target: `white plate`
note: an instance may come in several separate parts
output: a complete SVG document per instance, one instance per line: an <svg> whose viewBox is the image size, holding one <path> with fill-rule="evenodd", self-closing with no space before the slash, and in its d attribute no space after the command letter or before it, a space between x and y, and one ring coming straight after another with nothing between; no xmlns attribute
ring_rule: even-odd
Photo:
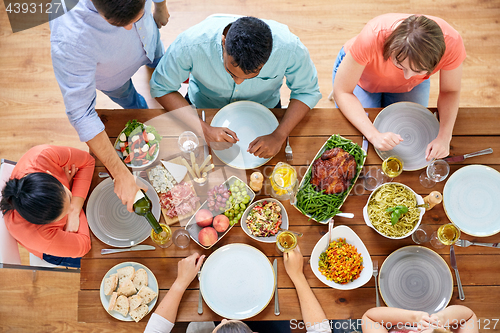
<svg viewBox="0 0 500 333"><path fill-rule="evenodd" d="M468 165L454 172L446 182L443 193L443 205L448 218L465 233L477 237L484 237L493 235L500 232L500 215L498 210L498 206L500 194L500 173L496 170L490 167L482 165Z"/></svg>
<svg viewBox="0 0 500 333"><path fill-rule="evenodd" d="M149 287L158 294L156 298L148 304L149 312L147 313L151 312L155 305L159 296L159 289L158 284L156 278L149 268L139 263L135 262L125 262L114 266L109 270L103 278L101 283L100 290L100 296L101 302L105 310L113 317L119 320L124 321L135 321L128 315L125 317L117 311L108 311L109 303L111 296L104 295L104 281L112 274L116 273L118 269L128 266L133 266L136 271L141 268L147 271L148 277L148 287Z"/></svg>
<svg viewBox="0 0 500 333"><path fill-rule="evenodd" d="M87 204L86 213L89 226L95 236L105 244L116 247L128 247L136 245L142 242L150 236L151 231L151 227L145 218L134 213L128 212L126 207L117 196L114 192L114 184L112 178L107 178L95 187L90 196ZM160 208L159 199L153 187L147 182L137 177L149 188L146 193L153 205L152 212L157 220L160 218Z"/></svg>
<svg viewBox="0 0 500 333"><path fill-rule="evenodd" d="M430 162L425 159L425 152L428 144L437 137L439 130L439 123L435 116L426 108L420 104L409 102L399 102L390 105L382 110L377 116L373 123L379 132L392 132L400 135L405 140L389 151L382 151L374 149L382 160L393 155L397 155L403 160L404 164L403 169L409 171L421 169L427 166Z"/></svg>
<svg viewBox="0 0 500 333"><path fill-rule="evenodd" d="M379 288L382 297L387 306L392 307L416 311L422 311L432 314L444 309L450 301L453 291L453 281L452 276L447 264L441 256L432 250L422 246L408 246L399 249L389 255L381 266L379 274Z"/></svg>
<svg viewBox="0 0 500 333"><path fill-rule="evenodd" d="M368 199L366 204L363 209L363 217L365 222L369 227L373 228L376 232L385 237L391 239L402 239L407 237L411 235L419 226L421 224L422 218L426 211L423 207L418 208L420 211L419 219L412 230L404 236L396 237L391 237L386 235L382 233L373 226L370 218L367 211L368 205L373 195L381 188L385 186L388 186L392 184L396 184L400 185L404 187L414 194L418 206L425 203L422 197L414 192L411 188L404 184L395 182L391 182L389 183L385 183L376 188L370 195Z"/></svg>
<svg viewBox="0 0 500 333"><path fill-rule="evenodd" d="M157 143L158 146L152 160L151 160L147 163L146 164L137 166L130 163L124 163L129 167L135 169L143 169L151 165L157 158L159 154L160 149L160 142ZM122 134L125 129L125 127L120 133L116 139L114 145L115 150L122 161L124 159L123 154L119 149L119 143L121 142L119 139L120 135ZM144 128L148 127L152 127L152 126L141 123L144 127ZM158 140L161 141L161 140L162 139Z"/></svg>
<svg viewBox="0 0 500 333"><path fill-rule="evenodd" d="M202 268L200 278L200 290L204 300L210 309L222 317L229 319L242 320L255 316L267 306L273 297L275 285L273 268L268 258L259 250L246 244L234 243L222 247L215 251L207 258Z"/></svg>
<svg viewBox="0 0 500 333"><path fill-rule="evenodd" d="M263 165L268 162L271 158L260 158L247 152L249 144L258 137L270 134L279 126L278 121L272 112L267 108L259 103L248 101L239 101L227 105L218 111L212 120L211 126L216 127L226 127L235 132L240 140L230 148L223 150L213 150L214 154L223 162L232 167L240 169L252 169Z"/></svg>
<svg viewBox="0 0 500 333"><path fill-rule="evenodd" d="M275 202L280 206L281 210L281 215L282 223L280 227L281 229L288 230L289 225L288 216L285 207L278 200L271 198L265 198L267 199L262 199L255 202L248 206L242 216L240 221L241 227L246 234L250 237L260 242L267 243L275 243L278 232L276 235L268 237L258 237L253 235L248 229L246 221L249 213L254 208L257 203L265 201L270 202Z"/></svg>
<svg viewBox="0 0 500 333"><path fill-rule="evenodd" d="M317 242L311 254L310 265L312 270L318 279L326 285L338 290L349 290L359 288L368 282L372 278L373 266L372 261L369 253L364 244L357 234L349 227L342 225L331 229L335 240L339 238L345 238L347 243L355 246L357 250L361 255L363 259L363 269L359 277L353 281L346 284L341 284L328 280L319 270L319 258L322 253L325 252L329 245L330 236L328 232Z"/></svg>

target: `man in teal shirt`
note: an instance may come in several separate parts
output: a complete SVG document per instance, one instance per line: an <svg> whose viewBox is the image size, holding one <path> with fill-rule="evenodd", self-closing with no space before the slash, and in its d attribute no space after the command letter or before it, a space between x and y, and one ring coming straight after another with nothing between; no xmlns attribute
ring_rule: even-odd
<svg viewBox="0 0 500 333"><path fill-rule="evenodd" d="M280 149L287 136L311 108L315 106L321 97L319 89L316 69L305 46L300 42L299 38L291 33L287 26L271 20L262 20L251 17L211 16L180 34L167 50L154 72L150 83L151 93L167 111L176 110L191 103L198 108L221 108L230 103L241 100L251 100L272 109L280 105L280 90L284 78L291 91L289 107L278 128L271 134L257 138L247 147L250 153L263 158L274 156ZM214 128L202 122L202 128L208 142L226 142L235 143L238 139L237 134L226 128ZM185 98L178 93L181 83L189 78L188 94Z"/></svg>

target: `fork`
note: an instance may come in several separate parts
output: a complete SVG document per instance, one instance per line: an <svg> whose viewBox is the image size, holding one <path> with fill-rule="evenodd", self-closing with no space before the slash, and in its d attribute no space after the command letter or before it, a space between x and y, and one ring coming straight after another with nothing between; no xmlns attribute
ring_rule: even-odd
<svg viewBox="0 0 500 333"><path fill-rule="evenodd" d="M377 280L378 272L378 262L379 261L375 260L373 262L373 276L375 281L376 297L376 306L379 307L380 307L379 295L378 290L378 284Z"/></svg>
<svg viewBox="0 0 500 333"><path fill-rule="evenodd" d="M289 143L289 137L287 137L287 143L285 149L286 160L289 161L293 160L293 154L292 149Z"/></svg>
<svg viewBox="0 0 500 333"><path fill-rule="evenodd" d="M471 245L476 245L481 246L498 248L499 247L499 243L489 243L473 242L466 240L462 239L458 239L460 240L457 240L456 245L462 247L467 247Z"/></svg>

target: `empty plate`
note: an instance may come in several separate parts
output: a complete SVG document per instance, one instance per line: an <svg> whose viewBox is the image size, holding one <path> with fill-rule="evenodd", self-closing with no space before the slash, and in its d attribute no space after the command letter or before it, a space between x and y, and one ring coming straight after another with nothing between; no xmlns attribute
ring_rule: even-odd
<svg viewBox="0 0 500 333"><path fill-rule="evenodd" d="M237 243L233 243L219 248L208 257L202 267L200 278L200 290L204 300L210 309L222 317L228 319L243 320L254 316L261 312L269 303L273 296L275 285L273 268L268 258L259 250L249 245Z"/></svg>
<svg viewBox="0 0 500 333"><path fill-rule="evenodd" d="M260 158L247 152L249 144L258 137L270 134L279 126L278 121L272 112L267 108L259 103L248 101L240 101L229 104L218 111L212 120L211 127L225 127L235 132L240 140L230 148L222 150L213 150L214 153L221 161L230 166L239 169L252 169L263 165L272 158Z"/></svg>
<svg viewBox="0 0 500 333"><path fill-rule="evenodd" d="M425 159L425 152L428 144L437 137L439 130L439 123L435 116L426 108L420 104L409 102L399 102L390 105L382 110L377 116L373 123L379 132L392 132L400 135L405 140L389 151L382 151L375 149L380 158L383 160L393 155L399 156L404 162L403 170L408 171L421 169L427 166L430 162Z"/></svg>
<svg viewBox="0 0 500 333"><path fill-rule="evenodd" d="M447 181L444 187L443 196L443 205L448 218L463 232L470 235L478 237L484 237L493 235L500 232L500 215L498 212L498 205L500 194L500 173L496 170L490 167L482 165L469 165L461 168L453 173Z"/></svg>
<svg viewBox="0 0 500 333"><path fill-rule="evenodd" d="M408 246L399 249L389 255L384 262L380 270L379 279L379 286L381 295L387 306L417 311L422 311L432 314L444 309L450 301L453 291L453 281L452 276L447 264L441 256L435 252L425 247L419 246Z"/></svg>
<svg viewBox="0 0 500 333"><path fill-rule="evenodd" d="M90 196L87 204L86 213L89 226L95 236L105 244L116 247L127 247L139 244L149 237L152 229L145 218L134 213L128 212L126 207L117 196L114 192L114 184L112 178L107 178L95 187ZM152 212L156 219L158 220L160 216L160 208L159 199L153 187L148 183L141 179L142 182L147 185L148 189L146 193L153 205Z"/></svg>

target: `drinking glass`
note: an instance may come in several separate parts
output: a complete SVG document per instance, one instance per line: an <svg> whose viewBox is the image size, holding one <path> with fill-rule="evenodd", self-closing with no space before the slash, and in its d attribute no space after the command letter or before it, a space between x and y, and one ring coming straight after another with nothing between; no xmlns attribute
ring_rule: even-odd
<svg viewBox="0 0 500 333"><path fill-rule="evenodd" d="M187 230L182 228L175 231L174 230L173 237L172 235L174 245L175 245L180 248L183 249L189 246L190 240L190 236Z"/></svg>
<svg viewBox="0 0 500 333"><path fill-rule="evenodd" d="M431 241L432 246L438 249L443 247L447 245L451 245L455 243L459 238L461 233L459 228L452 223L448 223L443 225L439 227L437 231L432 234Z"/></svg>
<svg viewBox="0 0 500 333"><path fill-rule="evenodd" d="M419 179L421 185L427 188L431 188L435 186L437 182L440 182L446 179L449 174L450 170L449 164L445 161L441 159L437 159L432 161L422 173L420 174Z"/></svg>
<svg viewBox="0 0 500 333"><path fill-rule="evenodd" d="M277 249L281 252L279 253L283 253L291 251L296 247L298 242L297 235L289 231L284 231L280 233L279 233L276 239L276 243Z"/></svg>
<svg viewBox="0 0 500 333"><path fill-rule="evenodd" d="M402 173L403 169L404 163L400 157L394 155L385 159L382 163L382 167L380 168L372 169L367 172L364 177L363 183L366 190L372 191L379 186L384 183L390 182L394 178L398 176Z"/></svg>
<svg viewBox="0 0 500 333"><path fill-rule="evenodd" d="M172 233L171 229L168 225L164 224L160 224L163 230L160 234L157 234L152 228L151 234L151 240L161 248L168 248L172 243Z"/></svg>
<svg viewBox="0 0 500 333"><path fill-rule="evenodd" d="M412 240L417 244L422 244L430 241L432 236L433 230L433 228L429 225L425 224L421 224L412 234Z"/></svg>
<svg viewBox="0 0 500 333"><path fill-rule="evenodd" d="M197 147L199 146L199 140L195 133L194 133L190 131L185 131L179 136L178 141L178 146L180 150L184 153L189 155L191 152L195 152Z"/></svg>

